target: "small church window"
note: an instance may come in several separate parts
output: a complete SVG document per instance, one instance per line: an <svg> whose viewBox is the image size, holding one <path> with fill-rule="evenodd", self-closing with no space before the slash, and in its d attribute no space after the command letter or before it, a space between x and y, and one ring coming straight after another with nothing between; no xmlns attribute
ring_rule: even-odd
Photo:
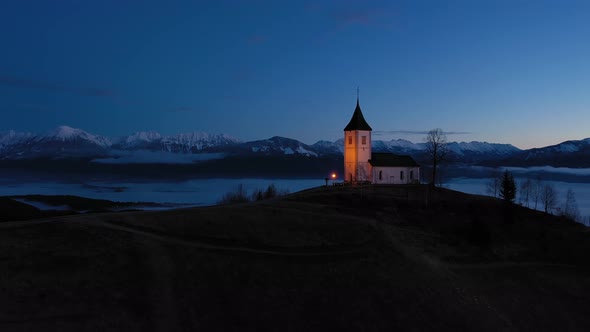
<svg viewBox="0 0 590 332"><path fill-rule="evenodd" d="M379 174L379 180L382 180L382 172L380 169Z"/></svg>
<svg viewBox="0 0 590 332"><path fill-rule="evenodd" d="M348 144L351 145L352 143L352 136L348 136Z"/></svg>
<svg viewBox="0 0 590 332"><path fill-rule="evenodd" d="M413 180L414 178L414 173L412 169L410 172L410 180Z"/></svg>
<svg viewBox="0 0 590 332"><path fill-rule="evenodd" d="M404 180L404 171L400 171L400 180Z"/></svg>
<svg viewBox="0 0 590 332"><path fill-rule="evenodd" d="M365 145L366 143L366 136L362 136L362 144Z"/></svg>

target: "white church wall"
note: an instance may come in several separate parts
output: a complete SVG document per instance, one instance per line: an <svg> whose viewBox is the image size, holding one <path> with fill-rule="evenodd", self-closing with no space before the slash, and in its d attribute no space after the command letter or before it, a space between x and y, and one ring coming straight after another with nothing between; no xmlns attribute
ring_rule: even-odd
<svg viewBox="0 0 590 332"><path fill-rule="evenodd" d="M419 167L395 167L373 166L372 171L373 183L378 184L405 184L414 183L420 180Z"/></svg>

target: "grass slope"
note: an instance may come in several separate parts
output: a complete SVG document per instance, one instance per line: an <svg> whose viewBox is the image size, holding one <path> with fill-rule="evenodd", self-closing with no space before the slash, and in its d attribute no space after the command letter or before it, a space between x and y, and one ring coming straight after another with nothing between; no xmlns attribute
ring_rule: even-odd
<svg viewBox="0 0 590 332"><path fill-rule="evenodd" d="M0 197L0 211L2 211L0 217L0 221L17 220L23 220L39 218L43 217L43 213L38 209L30 205L19 202L7 197Z"/></svg>
<svg viewBox="0 0 590 332"><path fill-rule="evenodd" d="M462 331L559 330L584 331L590 329L590 265L590 235L584 226L521 207L506 207L496 199L443 190L429 194L423 186L387 187L321 188L304 191L278 199L247 204L158 212L134 212L82 215L25 227L5 227L0 230L0 270L0 279L0 330L69 330L174 331L191 330L224 331L326 330L363 331L402 330L458 330ZM255 248L259 251L246 251L239 248Z"/></svg>
<svg viewBox="0 0 590 332"><path fill-rule="evenodd" d="M127 210L148 207L159 207L163 204L140 202L120 202L97 199L93 199L70 195L21 195L19 196L0 196L0 222L26 220L78 214L82 211L85 213L94 213ZM33 206L25 203L30 201L33 205L37 202L42 203L50 207L55 207L55 209L41 210ZM67 209L63 210L58 208L67 206ZM20 202L14 199L20 199L26 202Z"/></svg>

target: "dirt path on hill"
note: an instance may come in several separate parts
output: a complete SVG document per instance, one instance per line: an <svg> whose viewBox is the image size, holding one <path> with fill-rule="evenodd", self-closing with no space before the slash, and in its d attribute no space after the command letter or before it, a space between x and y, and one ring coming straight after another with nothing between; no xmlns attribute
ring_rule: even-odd
<svg viewBox="0 0 590 332"><path fill-rule="evenodd" d="M143 262L149 275L145 278L149 280L147 292L149 293L151 312L149 319L153 322L154 331L183 331L182 324L180 320L181 311L177 304L177 291L174 286L175 268L176 270L175 261L170 255L165 247L160 242L153 239L142 236L137 236L137 242L140 247L143 254Z"/></svg>
<svg viewBox="0 0 590 332"><path fill-rule="evenodd" d="M188 240L165 234L150 231L130 226L117 224L103 221L98 218L93 218L78 221L89 225L127 232L174 245L186 246L201 249L226 252L233 252L279 256L308 257L344 255L355 254L363 252L368 249L362 246L357 246L350 248L317 248L317 250L312 250L312 248L306 248L296 252L297 248L285 248L285 250L275 249L270 249L254 248L243 246L220 245L211 243L202 242L195 240Z"/></svg>
<svg viewBox="0 0 590 332"><path fill-rule="evenodd" d="M125 231L133 234L133 238L141 257L141 265L145 267L146 292L148 293L150 313L149 318L153 325L153 331L164 332L186 331L181 320L182 310L178 305L178 291L175 286L175 280L177 267L176 262L165 242L161 241L160 237L148 236L143 232L133 231L102 221L103 215L89 215L79 219L73 220L73 222L78 222L84 225L96 226L119 231Z"/></svg>
<svg viewBox="0 0 590 332"><path fill-rule="evenodd" d="M108 216L125 214L134 213L145 213L145 211L135 211L133 212L108 212L93 214L76 214L59 216L37 219L17 221L10 221L0 222L0 229L4 229L25 227L48 223L52 222L69 221L82 221L90 219L96 219Z"/></svg>
<svg viewBox="0 0 590 332"><path fill-rule="evenodd" d="M481 263L445 263L445 266L452 269L476 270L479 269L497 269L517 267L517 268L538 267L547 267L564 268L581 269L585 269L590 270L590 266L554 263L538 261L516 262L502 261L497 262Z"/></svg>
<svg viewBox="0 0 590 332"><path fill-rule="evenodd" d="M129 245L134 248L138 258L136 262L130 263L138 267L139 278L134 280L130 288L136 288L138 284L142 286L138 291L143 293L141 298L146 302L140 307L147 309L140 316L148 322L149 331L168 331L173 332L191 330L190 327L184 326L186 322L183 318L186 309L179 305L178 298L182 296L181 290L177 286L178 259L174 258L174 252L168 245L157 238L146 236L140 233L132 232ZM96 318L92 313L86 312L85 305L62 314L59 304L55 315L52 309L49 313L30 311L35 313L26 313L14 318L7 317L0 322L3 329L14 330L28 330L32 329L53 330L61 330L61 328L47 328L64 324L63 330L74 330L69 327L79 321L80 327ZM109 214L93 214L81 216L64 216L25 221L8 222L0 224L0 229L16 229L52 223L59 226L70 226L87 228L96 226L113 229L101 221L104 216ZM125 311L130 309L123 304L120 308L124 311L118 319L122 317L134 317ZM111 292L126 294L123 290L116 289ZM111 293L110 289L105 289L104 292ZM112 295L105 298L112 299ZM131 322L129 326L135 326ZM132 259L128 257L124 259Z"/></svg>
<svg viewBox="0 0 590 332"><path fill-rule="evenodd" d="M277 256L284 256L305 257L342 255L355 254L363 252L367 249L361 245L347 248L331 248L327 247L309 248L285 248L284 250L272 248L267 249L242 246L233 246L225 244L218 244L195 240L189 240L162 233L141 228L104 221L104 217L111 216L121 216L121 212L109 212L99 214L63 216L24 221L4 222L0 223L0 229L25 227L54 222L72 222L126 232L171 244L209 250L218 251L236 252ZM141 212L131 212L134 213L143 213Z"/></svg>
<svg viewBox="0 0 590 332"><path fill-rule="evenodd" d="M0 222L0 229L4 229L15 228L25 227L37 225L51 222L62 221L66 219L71 219L77 217L81 217L78 215L71 215L67 216L63 216L38 219L18 221L12 221Z"/></svg>

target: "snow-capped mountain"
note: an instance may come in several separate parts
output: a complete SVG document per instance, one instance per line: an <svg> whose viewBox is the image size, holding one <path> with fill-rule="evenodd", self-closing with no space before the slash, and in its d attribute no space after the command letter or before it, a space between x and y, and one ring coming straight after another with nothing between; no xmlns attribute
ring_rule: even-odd
<svg viewBox="0 0 590 332"><path fill-rule="evenodd" d="M65 158L80 158L88 156L102 156L107 155L111 144L110 140L105 137L91 134L80 129L73 128L66 126L60 126L42 135L35 135L27 133L17 133L12 131L1 139L6 142L0 151L0 159L21 159L52 158L56 159Z"/></svg>
<svg viewBox="0 0 590 332"><path fill-rule="evenodd" d="M104 136L96 135L91 134L83 130L63 125L56 128L46 133L45 135L39 136L35 139L39 142L61 141L62 142L73 142L77 141L86 142L105 148L109 148L112 144L110 140Z"/></svg>
<svg viewBox="0 0 590 332"><path fill-rule="evenodd" d="M505 158L506 157L520 152L521 150L510 144L503 144L471 141L473 142L451 142L446 146L451 154L452 159L470 163L484 160Z"/></svg>
<svg viewBox="0 0 590 332"><path fill-rule="evenodd" d="M142 132L137 132L129 136L122 137L118 143L124 146L128 147L132 147L155 143L161 141L162 135L157 132L153 131L140 131Z"/></svg>
<svg viewBox="0 0 590 332"><path fill-rule="evenodd" d="M505 159L498 161L503 166L544 166L548 165L556 167L590 167L590 138L579 140L573 140L567 141L554 145L541 148L536 148L525 150L509 156Z"/></svg>
<svg viewBox="0 0 590 332"><path fill-rule="evenodd" d="M340 139L333 142L329 141L322 140L317 142L310 146L312 148L320 154L323 155L338 154L342 154L344 150L344 139Z"/></svg>
<svg viewBox="0 0 590 332"><path fill-rule="evenodd" d="M243 153L253 153L259 155L298 155L310 157L315 157L320 156L313 147L296 140L277 136L275 136L269 139L247 142L240 145L240 151Z"/></svg>
<svg viewBox="0 0 590 332"><path fill-rule="evenodd" d="M448 144L448 149L453 152L459 155L467 153L472 153L500 155L507 155L521 151L520 149L510 144L503 144L483 142L471 141L473 142L452 142Z"/></svg>
<svg viewBox="0 0 590 332"><path fill-rule="evenodd" d="M117 143L113 145L113 149L126 150L136 150L163 151L177 153L196 153L210 149L238 144L240 141L236 138L223 134L211 134L202 132L184 133L171 136L162 136L159 132L148 131L146 132L138 132L129 136L120 138Z"/></svg>
<svg viewBox="0 0 590 332"><path fill-rule="evenodd" d="M198 150L202 150L207 148L225 146L237 144L240 140L231 136L223 134L212 134L201 132L193 132L191 133L182 133L177 135L165 137L164 141L167 145L174 146L185 146L194 148Z"/></svg>
<svg viewBox="0 0 590 332"><path fill-rule="evenodd" d="M11 130L7 132L0 132L0 151L7 147L14 145L19 144L32 138L36 136L31 133L26 133L18 132Z"/></svg>
<svg viewBox="0 0 590 332"><path fill-rule="evenodd" d="M114 155L120 156L122 151L142 151L182 153L197 153L210 148L214 148L237 144L239 140L230 136L204 133L199 132L180 134L172 136L164 136L156 132L140 132L127 136L111 139L104 136L91 134L81 129L65 126L61 126L41 135L11 131L0 134L0 160L47 158L57 159L70 158L96 158Z"/></svg>
<svg viewBox="0 0 590 332"><path fill-rule="evenodd" d="M111 163L123 163L128 160L140 163L145 160L164 159L170 163L177 159L185 162L200 161L223 158L229 156L237 157L250 156L284 156L314 158L342 158L344 147L344 140L328 141L319 141L312 145L308 145L296 140L277 136L263 140L244 142L228 135L197 132L166 136L154 131L142 131L123 137L113 138L92 134L83 130L66 126L60 126L44 134L39 135L10 131L0 133L0 160L40 159L38 158L65 159L105 160ZM483 142L448 142L449 160L455 163L468 164L515 166L540 166L545 165L575 167L590 167L590 138L584 140L564 142L556 145L528 150L521 150L509 144L499 144ZM373 151L412 155L419 163L427 162L425 151L426 143L415 143L401 139L387 141L377 140L372 142ZM133 161L142 155L141 161Z"/></svg>
<svg viewBox="0 0 590 332"><path fill-rule="evenodd" d="M449 142L447 147L453 159L468 162L490 159L504 158L510 155L522 151L510 144L501 144L482 142ZM372 141L372 149L376 152L388 152L398 154L406 154L411 155L417 159L424 159L424 152L426 149L426 143L415 143L401 139L387 141L379 140ZM338 153L342 154L344 146L343 138L334 142L324 141L319 141L311 146L321 154L334 154Z"/></svg>
<svg viewBox="0 0 590 332"><path fill-rule="evenodd" d="M387 141L377 140L372 142L375 150L380 152L384 152L412 154L418 152L418 151L422 152L426 149L426 145L423 143L415 143L402 139L401 139Z"/></svg>
<svg viewBox="0 0 590 332"><path fill-rule="evenodd" d="M566 141L556 145L549 146L542 148L534 148L526 151L524 160L528 160L537 158L552 154L559 155L559 154L576 153L586 151L590 148L590 137L582 140L574 140Z"/></svg>

